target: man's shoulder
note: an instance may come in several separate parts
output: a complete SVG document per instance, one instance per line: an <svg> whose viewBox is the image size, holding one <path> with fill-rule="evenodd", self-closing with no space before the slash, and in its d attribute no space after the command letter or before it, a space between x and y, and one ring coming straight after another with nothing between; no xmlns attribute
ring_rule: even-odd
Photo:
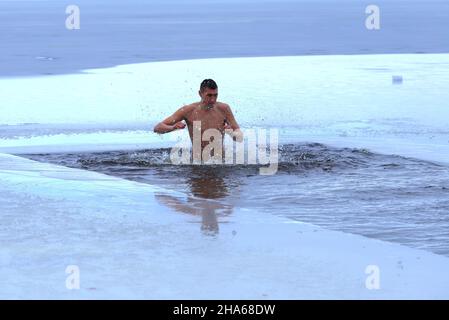
<svg viewBox="0 0 449 320"><path fill-rule="evenodd" d="M198 103L193 103L191 104L185 105L178 110L180 110L185 114L189 113L195 109L197 107Z"/></svg>
<svg viewBox="0 0 449 320"><path fill-rule="evenodd" d="M227 111L230 110L230 106L228 104L221 102L217 102L217 108L223 111Z"/></svg>

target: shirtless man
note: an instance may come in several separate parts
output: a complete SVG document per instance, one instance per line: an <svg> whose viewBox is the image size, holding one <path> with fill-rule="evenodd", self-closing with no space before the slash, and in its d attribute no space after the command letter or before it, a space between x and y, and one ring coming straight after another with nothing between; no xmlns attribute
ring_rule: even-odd
<svg viewBox="0 0 449 320"><path fill-rule="evenodd" d="M184 129L187 124L191 141L194 143L194 122L201 125L201 138L206 130L211 129L217 129L221 134L221 147L223 144L223 140L225 132L231 135L234 141L243 142L243 135L236 121L229 105L217 101L218 93L218 88L216 82L211 79L206 79L201 84L199 94L202 100L183 107L178 110L172 115L161 122L154 127L154 132L161 134L167 133L179 129ZM201 151L211 142L209 141L201 141Z"/></svg>

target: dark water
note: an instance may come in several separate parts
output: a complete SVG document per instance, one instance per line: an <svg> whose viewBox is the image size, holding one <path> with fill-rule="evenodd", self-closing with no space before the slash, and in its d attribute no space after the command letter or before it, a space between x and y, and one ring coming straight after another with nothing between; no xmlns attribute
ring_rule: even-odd
<svg viewBox="0 0 449 320"><path fill-rule="evenodd" d="M37 0L31 1L1 0L0 5L0 76L45 75L78 72L83 69L111 67L117 65L153 61L224 57L269 56L331 54L423 53L438 53L449 52L449 2L445 0L429 0L401 1L379 0L374 3L380 10L380 30L367 30L365 26L366 15L365 10L371 2L356 0L337 1L333 0L266 0L262 1L252 0L231 1L227 0L172 0L168 1L156 0L79 0L71 2L56 0ZM65 29L66 7L70 4L77 4L80 10L80 30L69 30Z"/></svg>
<svg viewBox="0 0 449 320"><path fill-rule="evenodd" d="M449 167L415 159L373 153L359 149L338 149L319 144L292 144L280 147L279 172L272 176L260 176L257 165L217 166L196 166L188 165L178 166L170 164L169 149L142 150L131 152L121 152L26 155L32 159L77 168L86 169L183 192L198 198L214 199L221 215L231 214L234 206L256 209L262 214L275 214L337 230L353 233L424 249L449 256ZM169 196L160 196L159 200L181 212L195 214L198 210L194 203L184 204ZM203 227L207 228L217 223L215 216L203 215Z"/></svg>

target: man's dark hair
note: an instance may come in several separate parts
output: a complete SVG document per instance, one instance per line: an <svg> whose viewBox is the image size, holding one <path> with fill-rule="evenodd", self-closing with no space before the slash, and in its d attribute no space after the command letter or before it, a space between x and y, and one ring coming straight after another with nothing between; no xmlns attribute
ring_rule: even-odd
<svg viewBox="0 0 449 320"><path fill-rule="evenodd" d="M214 90L218 88L218 87L215 81L211 79L204 79L200 86L200 91L202 92L207 88Z"/></svg>

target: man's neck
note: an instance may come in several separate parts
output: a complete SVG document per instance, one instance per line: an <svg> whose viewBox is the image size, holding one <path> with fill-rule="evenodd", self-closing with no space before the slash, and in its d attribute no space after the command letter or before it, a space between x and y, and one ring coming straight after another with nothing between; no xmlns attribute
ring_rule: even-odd
<svg viewBox="0 0 449 320"><path fill-rule="evenodd" d="M213 105L208 105L201 103L200 104L200 109L202 110L206 110L206 111L211 109L215 106Z"/></svg>

